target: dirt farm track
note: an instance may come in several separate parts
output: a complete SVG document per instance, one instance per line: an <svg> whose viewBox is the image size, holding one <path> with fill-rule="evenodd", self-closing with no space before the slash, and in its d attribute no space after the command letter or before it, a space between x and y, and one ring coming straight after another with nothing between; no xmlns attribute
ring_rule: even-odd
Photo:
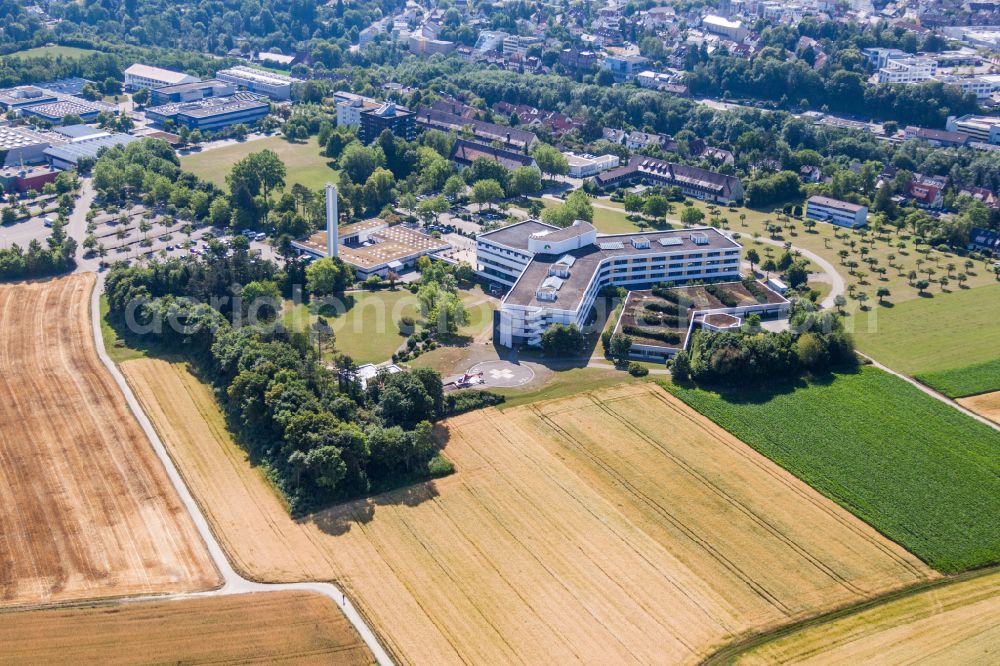
<svg viewBox="0 0 1000 666"><path fill-rule="evenodd" d="M206 549L111 376L96 356L89 311L94 275L85 274L48 281L0 285L0 606L28 605L100 597L206 590L221 582Z"/></svg>
<svg viewBox="0 0 1000 666"><path fill-rule="evenodd" d="M333 580L347 591L397 661L407 663L695 663L731 640L937 577L925 564L653 384L637 384L499 411L490 408L455 418L438 426L438 435L457 470L453 476L334 508L294 522L275 493L229 436L210 391L181 365L146 359L124 362L122 369L238 571L259 581Z"/></svg>

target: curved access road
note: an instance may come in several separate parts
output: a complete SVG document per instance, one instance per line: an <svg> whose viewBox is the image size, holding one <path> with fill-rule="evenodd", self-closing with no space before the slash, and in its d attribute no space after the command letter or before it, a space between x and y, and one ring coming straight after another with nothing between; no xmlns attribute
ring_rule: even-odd
<svg viewBox="0 0 1000 666"><path fill-rule="evenodd" d="M164 595L168 598L190 598L203 596L224 595L290 590L315 592L329 597L340 607L381 666L390 666L394 663L360 613L342 591L331 583L315 582L268 584L259 583L246 579L234 570L212 531L200 507L191 494L154 428L144 412L121 372L107 354L101 330L100 311L100 296L104 287L104 275L99 275L94 287L91 299L92 328L98 355L119 386L129 407L151 443L180 499L187 509L225 583L219 588L211 591L187 594ZM164 597L159 595L131 598L130 601L141 601Z"/></svg>
<svg viewBox="0 0 1000 666"><path fill-rule="evenodd" d="M846 291L846 282L832 263L814 252L794 245L790 249L798 252L815 264L828 276L831 287L831 291L821 303L822 308L834 308L835 297L843 295ZM784 241L777 241L763 236L755 240L784 249Z"/></svg>

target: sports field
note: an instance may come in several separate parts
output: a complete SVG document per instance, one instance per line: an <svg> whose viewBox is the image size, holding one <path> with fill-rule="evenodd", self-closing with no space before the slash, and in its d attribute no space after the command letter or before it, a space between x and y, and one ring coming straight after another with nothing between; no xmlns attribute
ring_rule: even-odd
<svg viewBox="0 0 1000 666"><path fill-rule="evenodd" d="M969 580L946 584L847 616L832 622L815 625L755 648L736 659L736 663L747 665L789 663L824 665L877 663L886 666L921 663L979 665L996 664L1000 658L1000 574L996 572Z"/></svg>
<svg viewBox="0 0 1000 666"><path fill-rule="evenodd" d="M334 603L324 596L305 592L272 592L117 605L30 611L5 615L0 622L0 645L4 645L1 661L5 664L95 664L273 663L363 665L374 662L371 653Z"/></svg>
<svg viewBox="0 0 1000 666"><path fill-rule="evenodd" d="M0 285L0 508L0 606L41 603L108 596L209 589L220 582L204 545L116 383L97 357L88 307L95 276L86 274L41 282Z"/></svg>
<svg viewBox="0 0 1000 666"><path fill-rule="evenodd" d="M992 392L959 399L958 402L965 407L990 420L1000 424L1000 391Z"/></svg>
<svg viewBox="0 0 1000 666"><path fill-rule="evenodd" d="M275 151L286 167L286 188L298 183L312 190L320 189L328 182L336 183L340 173L327 165L327 159L320 154L320 148L314 136L304 143L291 143L278 135L265 138L249 140L218 148L214 148L192 153L181 157L181 166L183 170L192 172L200 178L213 183L221 187L225 187L225 179L234 163L251 153L269 149Z"/></svg>
<svg viewBox="0 0 1000 666"><path fill-rule="evenodd" d="M953 369L916 375L917 379L951 398L957 398L995 391L1000 391L1000 357L993 360ZM995 349L995 353L1000 355L1000 349Z"/></svg>
<svg viewBox="0 0 1000 666"><path fill-rule="evenodd" d="M954 572L1000 562L1000 433L888 373L867 366L856 373L838 375L822 381L777 384L765 389L747 389L724 397L708 390L670 386L670 391L726 429L848 509L941 571Z"/></svg>
<svg viewBox="0 0 1000 666"><path fill-rule="evenodd" d="M236 566L261 580L332 579L345 586L397 660L409 663L618 662L695 662L736 635L775 626L936 576L917 559L652 384L632 385L498 412L486 410L463 415L437 428L458 473L443 479L337 507L296 522L289 519L276 495L229 437L211 393L180 366L149 359L128 361L122 366Z"/></svg>
<svg viewBox="0 0 1000 666"><path fill-rule="evenodd" d="M891 308L879 308L847 318L846 324L853 327L853 333L858 349L895 370L910 374L926 373L957 368L995 359L1000 351L1000 283L925 299L911 300Z"/></svg>

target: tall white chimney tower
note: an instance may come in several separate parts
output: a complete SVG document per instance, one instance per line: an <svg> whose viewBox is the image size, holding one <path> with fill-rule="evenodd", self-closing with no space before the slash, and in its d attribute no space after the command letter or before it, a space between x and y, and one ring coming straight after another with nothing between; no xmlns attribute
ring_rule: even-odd
<svg viewBox="0 0 1000 666"><path fill-rule="evenodd" d="M326 204L327 226L327 256L334 257L339 257L339 242L338 195L336 186L328 183L326 186Z"/></svg>

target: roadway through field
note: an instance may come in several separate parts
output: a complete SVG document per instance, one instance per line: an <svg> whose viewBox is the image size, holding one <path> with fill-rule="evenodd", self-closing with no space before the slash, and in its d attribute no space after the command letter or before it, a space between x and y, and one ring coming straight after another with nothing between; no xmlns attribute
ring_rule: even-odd
<svg viewBox="0 0 1000 666"><path fill-rule="evenodd" d="M100 275L94 287L91 300L92 323L96 349L99 357L119 386L130 409L148 438L156 454L164 466L169 479L190 515L224 581L223 587L211 591L198 593L136 597L131 601L146 601L166 598L175 599L289 590L314 592L327 596L340 607L381 666L393 666L393 660L381 645L363 617L340 588L331 583L315 582L271 584L258 583L244 578L235 571L211 529L200 507L191 494L159 437L118 367L111 360L106 351L101 331L100 308L100 295L104 287L104 276Z"/></svg>

